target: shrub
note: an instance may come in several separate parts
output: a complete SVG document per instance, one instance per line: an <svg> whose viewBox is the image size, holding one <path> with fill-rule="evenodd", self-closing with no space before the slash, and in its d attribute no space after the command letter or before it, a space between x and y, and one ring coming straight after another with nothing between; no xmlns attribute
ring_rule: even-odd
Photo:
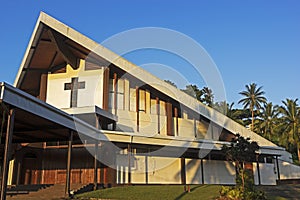
<svg viewBox="0 0 300 200"><path fill-rule="evenodd" d="M224 145L222 149L227 159L235 163L236 171L237 171L236 178L236 187L222 187L220 194L220 200L265 200L266 198L264 192L258 191L254 188L254 181L253 172L250 170L245 168L246 163L252 163L256 158L256 151L260 149L256 142L250 141L250 138L245 138L237 134L235 138L233 138L230 146Z"/></svg>
<svg viewBox="0 0 300 200"><path fill-rule="evenodd" d="M220 198L219 196L218 200L265 200L267 199L264 193L264 192L253 189L254 190L247 190L243 191L241 187L225 187L223 186L220 191Z"/></svg>

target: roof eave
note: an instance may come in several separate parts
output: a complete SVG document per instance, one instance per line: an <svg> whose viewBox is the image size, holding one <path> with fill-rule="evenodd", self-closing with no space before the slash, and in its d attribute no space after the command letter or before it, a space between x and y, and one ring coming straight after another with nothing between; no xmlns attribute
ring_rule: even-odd
<svg viewBox="0 0 300 200"><path fill-rule="evenodd" d="M23 58L17 74L13 85L18 88L20 87L24 75L23 73L23 69L27 68L32 58L34 51L34 47L36 47L42 32L44 26L42 22L41 24L43 16L46 15L45 13L41 12L39 17L37 21L33 32L29 42Z"/></svg>

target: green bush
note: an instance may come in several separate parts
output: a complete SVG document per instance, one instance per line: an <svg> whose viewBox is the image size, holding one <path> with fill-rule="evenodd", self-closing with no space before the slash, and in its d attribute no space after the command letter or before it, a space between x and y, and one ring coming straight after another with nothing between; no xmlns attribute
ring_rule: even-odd
<svg viewBox="0 0 300 200"><path fill-rule="evenodd" d="M225 187L223 185L220 191L220 196L219 200L238 200L243 199L243 197L242 192L234 187Z"/></svg>
<svg viewBox="0 0 300 200"><path fill-rule="evenodd" d="M220 191L220 198L219 196L218 200L265 200L267 199L264 193L264 192L252 189L243 191L241 187L225 187L223 186Z"/></svg>

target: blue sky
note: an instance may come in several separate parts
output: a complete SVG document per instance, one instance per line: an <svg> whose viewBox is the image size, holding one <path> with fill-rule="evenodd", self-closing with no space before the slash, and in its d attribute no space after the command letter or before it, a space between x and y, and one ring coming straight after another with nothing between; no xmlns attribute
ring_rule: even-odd
<svg viewBox="0 0 300 200"><path fill-rule="evenodd" d="M100 43L113 35L133 28L148 27L161 27L176 30L194 39L205 48L216 64L223 79L228 101L236 104L241 97L238 93L244 89L245 85L254 82L263 87L269 101L279 104L286 98L299 98L300 74L300 1L217 1L211 0L203 1L195 0L185 1L167 0L163 1L159 0L143 1L139 0L117 1L112 0L108 1L61 1L53 0L49 1L17 0L15 1L1 1L0 6L0 25L1 29L0 36L1 51L0 58L0 81L13 82L40 11L43 11L72 27L96 41ZM173 59L172 55L157 52L146 51L132 53L126 56L131 61L139 65L147 63L159 63L179 69L179 73L185 73L190 83L197 84L202 87L203 81L194 77L185 62Z"/></svg>

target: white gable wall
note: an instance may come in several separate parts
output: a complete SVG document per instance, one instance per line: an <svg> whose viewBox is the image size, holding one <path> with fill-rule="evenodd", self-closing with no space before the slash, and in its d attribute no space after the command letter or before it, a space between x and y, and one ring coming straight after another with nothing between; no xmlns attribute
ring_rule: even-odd
<svg viewBox="0 0 300 200"><path fill-rule="evenodd" d="M85 89L79 89L78 92L78 102L77 107L82 107L91 106L95 105L101 108L103 107L103 69L99 70L97 70L97 72L93 75L91 74L87 76L80 76L78 81L82 81L86 82L85 87Z"/></svg>
<svg viewBox="0 0 300 200"><path fill-rule="evenodd" d="M81 60L79 69L75 70L70 67L72 66L67 65L67 69L66 73L48 74L47 87L47 93L46 102L56 107L61 109L70 108L71 94L71 90L65 90L65 83L71 83L72 79L77 77L79 82L85 82L85 89L78 89L77 103L77 107L82 107L95 106L102 108L103 102L103 74L104 70L102 69L86 71L84 70L85 66L85 61Z"/></svg>
<svg viewBox="0 0 300 200"><path fill-rule="evenodd" d="M70 78L61 78L55 79L57 78L52 78L50 74L49 76L48 74L47 93L47 95L46 102L52 105L53 106L60 108L69 108L70 106L70 101L71 91L69 90L64 90L64 83L66 83L70 82Z"/></svg>

